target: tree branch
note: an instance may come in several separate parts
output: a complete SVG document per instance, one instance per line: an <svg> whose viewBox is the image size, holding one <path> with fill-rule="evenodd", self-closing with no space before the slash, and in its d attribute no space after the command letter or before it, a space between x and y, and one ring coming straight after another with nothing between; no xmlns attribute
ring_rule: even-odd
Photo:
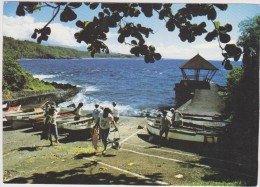
<svg viewBox="0 0 260 187"><path fill-rule="evenodd" d="M50 20L43 28L47 27L54 19L57 15L60 10L60 5L59 5L54 9L58 8L56 12Z"/></svg>

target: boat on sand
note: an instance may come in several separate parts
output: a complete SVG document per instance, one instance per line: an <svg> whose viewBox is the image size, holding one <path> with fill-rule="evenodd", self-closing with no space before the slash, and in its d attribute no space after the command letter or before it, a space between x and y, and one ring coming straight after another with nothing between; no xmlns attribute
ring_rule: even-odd
<svg viewBox="0 0 260 187"><path fill-rule="evenodd" d="M224 134L226 130L226 126L222 127L212 126L202 126L202 125L195 127L183 121L181 121L181 125L172 127L170 127L168 135L168 138L171 139L181 140L188 141L206 143L215 143L219 142L219 141ZM159 136L160 132L160 119L147 119L147 129L148 133L152 135Z"/></svg>
<svg viewBox="0 0 260 187"><path fill-rule="evenodd" d="M81 130L89 129L93 127L93 118L91 117L86 117L88 118L83 118L79 120L75 121L70 121L58 124L58 128L70 130L76 131Z"/></svg>

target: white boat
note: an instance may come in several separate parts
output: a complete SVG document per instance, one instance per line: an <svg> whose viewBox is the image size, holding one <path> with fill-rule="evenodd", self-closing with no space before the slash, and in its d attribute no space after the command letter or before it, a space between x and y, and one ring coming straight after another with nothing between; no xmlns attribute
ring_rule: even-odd
<svg viewBox="0 0 260 187"><path fill-rule="evenodd" d="M21 119L23 117L30 117L44 115L44 112L43 111L40 111L36 112L24 112L12 114L5 115L5 118L9 121L11 121L17 119Z"/></svg>
<svg viewBox="0 0 260 187"><path fill-rule="evenodd" d="M224 131L220 131L213 128L209 129L203 128L195 128L190 126L186 126L182 124L183 125L181 125L177 127L170 127L168 135L168 138L171 139L181 140L188 141L197 142L212 143L216 143L218 142L220 137L223 135ZM160 121L155 119L154 120L148 119L147 128L148 133L152 135L159 136L160 132Z"/></svg>
<svg viewBox="0 0 260 187"><path fill-rule="evenodd" d="M6 109L8 105L7 103L3 104L2 105L2 109Z"/></svg>
<svg viewBox="0 0 260 187"><path fill-rule="evenodd" d="M32 120L33 118L42 117L44 116L44 113L42 109L38 109L38 108L33 112L28 112L20 113L16 115L6 116L8 117L6 117L8 121L11 125L13 129L17 129L27 127L31 127L33 126L33 122ZM59 112L59 109L58 110Z"/></svg>
<svg viewBox="0 0 260 187"><path fill-rule="evenodd" d="M58 128L70 130L75 130L75 131L79 130L83 130L92 128L93 126L93 118L91 117L87 118L85 118L75 121L70 121L58 124Z"/></svg>

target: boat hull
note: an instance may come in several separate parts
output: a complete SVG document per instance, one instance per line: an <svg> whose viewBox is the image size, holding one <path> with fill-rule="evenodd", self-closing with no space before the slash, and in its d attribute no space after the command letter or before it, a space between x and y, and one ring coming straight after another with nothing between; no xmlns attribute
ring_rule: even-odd
<svg viewBox="0 0 260 187"><path fill-rule="evenodd" d="M92 117L90 118L86 118L81 120L75 121L71 121L59 124L58 127L58 128L63 129L71 130L75 131L89 129L93 127L93 119Z"/></svg>
<svg viewBox="0 0 260 187"><path fill-rule="evenodd" d="M12 125L13 130L14 129L18 129L28 127L32 127L32 124L29 117L21 119L16 119L11 121Z"/></svg>
<svg viewBox="0 0 260 187"><path fill-rule="evenodd" d="M189 141L193 142L210 143L216 143L219 141L219 137L217 134L213 134L208 132L199 131L201 132L195 131L187 130L184 128L178 127L175 128L170 128L168 135L168 138L171 139ZM147 129L148 133L157 136L159 136L160 132L159 126L158 125L154 125L154 123L150 121L148 121L147 125Z"/></svg>

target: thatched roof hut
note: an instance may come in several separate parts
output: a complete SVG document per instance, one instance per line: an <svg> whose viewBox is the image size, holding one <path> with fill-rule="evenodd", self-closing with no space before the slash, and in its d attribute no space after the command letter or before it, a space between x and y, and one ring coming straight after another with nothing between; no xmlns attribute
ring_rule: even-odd
<svg viewBox="0 0 260 187"><path fill-rule="evenodd" d="M184 81L185 80L195 80L199 81L200 80L200 76L201 70L202 70L204 74L202 75L203 81L210 81L218 70L215 66L208 61L206 60L198 54L197 55L179 67L181 69ZM187 72L191 70L194 70L194 74L192 75L188 75Z"/></svg>

